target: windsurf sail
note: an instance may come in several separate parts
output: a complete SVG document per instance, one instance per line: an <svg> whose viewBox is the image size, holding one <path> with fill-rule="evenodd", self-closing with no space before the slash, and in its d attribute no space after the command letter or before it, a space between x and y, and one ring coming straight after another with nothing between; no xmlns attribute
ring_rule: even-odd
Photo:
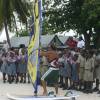
<svg viewBox="0 0 100 100"><path fill-rule="evenodd" d="M37 81L38 75L39 61L39 54L40 40L41 26L41 19L42 13L41 15L42 11L41 13L41 7L42 1L40 0L34 0L33 7L33 13L34 23L32 27L34 28L33 35L31 32L31 37L28 47L28 70L30 77L35 89L36 92L37 90Z"/></svg>

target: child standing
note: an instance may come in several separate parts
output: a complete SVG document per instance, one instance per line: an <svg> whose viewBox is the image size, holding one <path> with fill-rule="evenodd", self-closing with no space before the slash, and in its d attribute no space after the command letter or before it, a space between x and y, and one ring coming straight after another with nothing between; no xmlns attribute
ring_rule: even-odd
<svg viewBox="0 0 100 100"><path fill-rule="evenodd" d="M92 52L87 51L86 55L85 64L84 77L84 83L85 91L83 92L88 93L92 93L93 92L92 89L93 83L93 79L94 65L94 60Z"/></svg>
<svg viewBox="0 0 100 100"><path fill-rule="evenodd" d="M11 49L8 53L7 63L8 63L7 71L8 77L8 82L11 83L13 82L16 75L16 68L15 64L16 60L15 54Z"/></svg>
<svg viewBox="0 0 100 100"><path fill-rule="evenodd" d="M96 60L96 65L95 69L96 75L96 88L95 86L94 91L98 91L98 94L100 94L99 86L100 78L100 51L98 51L96 57L95 62Z"/></svg>
<svg viewBox="0 0 100 100"><path fill-rule="evenodd" d="M63 90L70 88L68 85L68 79L70 82L70 87L71 85L71 63L72 57L71 59L71 54L68 50L64 55L63 58L64 56L64 65L63 76L65 80L65 86L64 84Z"/></svg>
<svg viewBox="0 0 100 100"><path fill-rule="evenodd" d="M18 66L18 71L20 75L21 78L20 83L23 83L21 82L26 83L26 79L27 65L27 56L26 51L23 47L23 49L21 49L21 53L19 53L18 61L19 59Z"/></svg>
<svg viewBox="0 0 100 100"><path fill-rule="evenodd" d="M79 90L82 91L83 89L84 83L83 79L84 77L84 73L85 61L85 50L81 50L79 55L78 58L77 62L79 67Z"/></svg>
<svg viewBox="0 0 100 100"><path fill-rule="evenodd" d="M71 74L72 78L71 77L72 80L72 89L77 89L79 78L79 70L77 60L78 59L78 55L76 54L75 54L72 60L71 67L72 65L72 72L71 70L72 76Z"/></svg>
<svg viewBox="0 0 100 100"><path fill-rule="evenodd" d="M6 82L6 78L7 68L7 59L6 58L7 54L5 53L3 53L2 56L2 62L3 62L1 67L1 71L3 75L3 82L5 83Z"/></svg>
<svg viewBox="0 0 100 100"><path fill-rule="evenodd" d="M60 87L63 87L64 85L63 77L64 65L64 60L62 52L61 54L60 52L58 61L59 65L59 78L60 82L58 83L60 83Z"/></svg>

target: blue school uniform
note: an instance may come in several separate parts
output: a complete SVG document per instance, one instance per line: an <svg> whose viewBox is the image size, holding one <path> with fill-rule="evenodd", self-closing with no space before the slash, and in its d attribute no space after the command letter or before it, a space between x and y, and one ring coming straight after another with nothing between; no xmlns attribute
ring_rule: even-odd
<svg viewBox="0 0 100 100"><path fill-rule="evenodd" d="M64 63L63 76L66 77L70 78L71 76L71 68L70 64L66 61Z"/></svg>
<svg viewBox="0 0 100 100"><path fill-rule="evenodd" d="M62 76L63 76L64 66L64 59L63 58L59 58L58 61L59 65L60 63L59 70L59 75Z"/></svg>
<svg viewBox="0 0 100 100"><path fill-rule="evenodd" d="M7 74L10 75L16 75L16 69L15 62L8 62L9 64L8 63Z"/></svg>
<svg viewBox="0 0 100 100"><path fill-rule="evenodd" d="M17 58L8 56L8 59L7 64L8 62L7 73L9 75L16 75L16 64L15 66L16 59Z"/></svg>
<svg viewBox="0 0 100 100"><path fill-rule="evenodd" d="M64 57L64 64L63 73L63 77L67 78L65 77L70 78L71 78L71 68L70 64L71 60L71 57L68 58L65 54L63 57Z"/></svg>
<svg viewBox="0 0 100 100"><path fill-rule="evenodd" d="M27 59L25 54L22 58L21 56L18 63L18 67L17 72L22 73L23 73L23 74L27 72Z"/></svg>
<svg viewBox="0 0 100 100"><path fill-rule="evenodd" d="M16 63L15 53L13 51L9 51L7 57L7 66L8 64L7 69L7 74L10 75L16 75L16 70L15 61Z"/></svg>
<svg viewBox="0 0 100 100"><path fill-rule="evenodd" d="M3 62L1 66L1 72L3 73L7 73L7 64L6 57L2 57L2 60Z"/></svg>
<svg viewBox="0 0 100 100"><path fill-rule="evenodd" d="M78 68L76 67L78 67L76 63L72 63L72 77L71 77L74 82L78 82L79 78L78 73Z"/></svg>

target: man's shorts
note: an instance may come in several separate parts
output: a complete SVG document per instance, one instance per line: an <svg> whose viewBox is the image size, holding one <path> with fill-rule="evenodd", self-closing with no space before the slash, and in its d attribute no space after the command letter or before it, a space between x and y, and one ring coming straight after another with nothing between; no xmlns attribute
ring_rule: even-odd
<svg viewBox="0 0 100 100"><path fill-rule="evenodd" d="M50 67L48 71L42 76L41 80L45 80L46 82L50 82L52 84L58 83L59 75L59 69L58 68L54 68Z"/></svg>

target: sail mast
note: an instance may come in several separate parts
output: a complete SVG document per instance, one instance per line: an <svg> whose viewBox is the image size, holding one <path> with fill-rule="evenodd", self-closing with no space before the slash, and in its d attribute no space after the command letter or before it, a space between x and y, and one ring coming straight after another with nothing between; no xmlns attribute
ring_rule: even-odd
<svg viewBox="0 0 100 100"><path fill-rule="evenodd" d="M33 33L31 38L30 41L30 42L28 46L28 71L31 78L31 80L34 86L35 91L37 92L37 79L38 75L39 61L39 54L40 40L41 25L39 24L41 23L40 20L41 18L40 17L41 13L40 15L41 8L40 10L41 7L39 7L39 3L41 3L41 0L34 0L33 8L33 12L34 24L34 33Z"/></svg>

